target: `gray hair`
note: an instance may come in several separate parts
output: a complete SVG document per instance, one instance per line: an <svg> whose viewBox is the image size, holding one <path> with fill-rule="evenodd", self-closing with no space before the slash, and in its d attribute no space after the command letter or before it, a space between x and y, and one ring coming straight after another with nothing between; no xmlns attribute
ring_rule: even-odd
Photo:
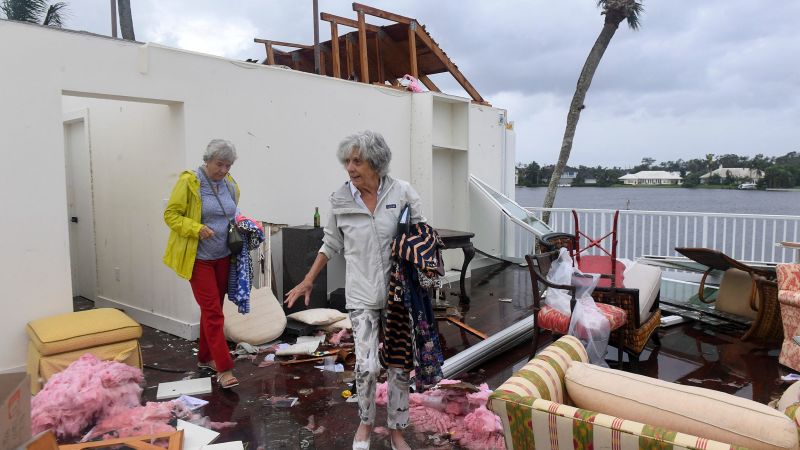
<svg viewBox="0 0 800 450"><path fill-rule="evenodd" d="M372 131L367 130L346 137L340 143L337 152L337 158L344 166L347 158L351 156L354 151L358 151L360 157L368 162L373 169L382 177L388 174L390 161L392 156L391 151L382 135Z"/></svg>
<svg viewBox="0 0 800 450"><path fill-rule="evenodd" d="M237 158L237 153L234 144L229 141L221 139L212 139L209 143L203 156L203 161L208 162L214 159L231 163L235 162Z"/></svg>

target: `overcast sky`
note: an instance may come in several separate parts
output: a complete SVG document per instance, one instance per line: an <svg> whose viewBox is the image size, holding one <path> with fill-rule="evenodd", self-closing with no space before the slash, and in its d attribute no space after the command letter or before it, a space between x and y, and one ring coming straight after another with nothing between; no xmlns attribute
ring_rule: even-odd
<svg viewBox="0 0 800 450"><path fill-rule="evenodd" d="M704 157L705 153L777 156L800 149L800 1L794 0L645 0L640 30L633 31L623 24L613 39L595 75L576 134L570 164L631 167L647 156L660 161ZM517 135L517 162L553 163L558 157L568 108L581 67L602 26L603 18L594 0L530 0L526 1L446 0L370 0L366 4L418 19L477 89L493 105L508 110ZM266 57L263 45L252 42L254 37L313 44L312 1L305 0L131 0L136 39L239 59ZM110 35L109 2L105 0L65 0L69 6L66 27ZM319 0L320 11L355 18L350 1ZM467 96L447 73L432 77L445 92ZM321 40L330 39L328 24L320 23ZM379 25L387 23L368 16L368 21Z"/></svg>

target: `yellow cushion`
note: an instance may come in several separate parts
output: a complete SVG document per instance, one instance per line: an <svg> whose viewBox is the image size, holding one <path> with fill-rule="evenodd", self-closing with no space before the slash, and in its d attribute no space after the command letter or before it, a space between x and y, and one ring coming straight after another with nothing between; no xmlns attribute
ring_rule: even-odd
<svg viewBox="0 0 800 450"><path fill-rule="evenodd" d="M567 391L575 406L650 425L749 448L768 449L796 449L798 445L798 435L794 422L781 412L760 403L713 390L676 384L644 376L582 363L575 362L566 370L566 385Z"/></svg>
<svg viewBox="0 0 800 450"><path fill-rule="evenodd" d="M68 313L32 321L27 324L27 331L31 343L41 355L46 356L139 338L143 333L140 325L121 311L111 308L101 308L84 311Z"/></svg>

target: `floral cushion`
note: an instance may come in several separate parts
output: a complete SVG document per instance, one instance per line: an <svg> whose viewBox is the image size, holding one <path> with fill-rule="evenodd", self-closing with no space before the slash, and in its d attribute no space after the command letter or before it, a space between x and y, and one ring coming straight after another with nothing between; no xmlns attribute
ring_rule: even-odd
<svg viewBox="0 0 800 450"><path fill-rule="evenodd" d="M778 286L779 290L800 291L800 264L778 264L776 268Z"/></svg>
<svg viewBox="0 0 800 450"><path fill-rule="evenodd" d="M569 329L570 321L570 316L562 313L556 309L549 306L543 306L539 312L537 317L539 327L549 330L559 334L567 334ZM626 323L626 315L625 311L617 307L611 305L600 303L596 303L599 310L609 321L611 331L619 328Z"/></svg>
<svg viewBox="0 0 800 450"><path fill-rule="evenodd" d="M779 290L778 297L779 301L783 303L792 305L796 305L800 306L800 290L796 291L784 290Z"/></svg>

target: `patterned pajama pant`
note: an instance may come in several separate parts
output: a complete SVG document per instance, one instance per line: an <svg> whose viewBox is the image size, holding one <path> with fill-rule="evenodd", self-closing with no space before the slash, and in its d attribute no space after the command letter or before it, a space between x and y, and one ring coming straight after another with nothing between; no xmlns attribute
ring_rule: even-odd
<svg viewBox="0 0 800 450"><path fill-rule="evenodd" d="M377 379L380 372L379 352L378 348L379 340L379 331L385 319L385 310L358 309L348 311L353 328L356 356L355 377L360 419L363 424L373 425L375 421L375 399ZM407 427L409 420L409 374L402 369L390 367L388 371L388 396L387 415L388 429L403 429Z"/></svg>

